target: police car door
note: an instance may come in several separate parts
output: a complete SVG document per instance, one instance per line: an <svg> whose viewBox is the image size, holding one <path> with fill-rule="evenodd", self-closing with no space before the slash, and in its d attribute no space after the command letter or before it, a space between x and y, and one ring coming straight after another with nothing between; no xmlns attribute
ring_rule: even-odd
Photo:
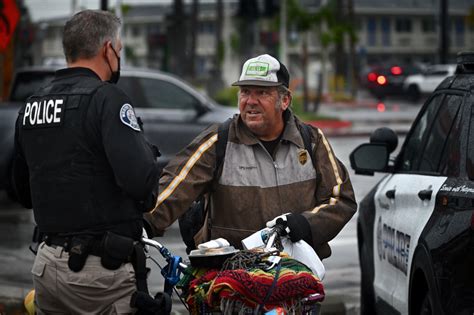
<svg viewBox="0 0 474 315"><path fill-rule="evenodd" d="M408 135L398 160L403 159L404 163L396 165L394 173L388 176L380 185L375 197L376 209L376 227L374 230L374 267L375 271L374 282L374 289L377 299L378 304L384 306L385 304L379 300L382 299L390 307L394 307L393 297L397 284L399 273L405 274L404 267L402 261L406 255L406 251L400 251L398 240L403 232L398 229L396 222L398 214L397 207L401 209L408 206L401 203L406 203L402 197L402 191L418 191L423 186L412 172L420 154L421 143L423 143L426 132L433 121L435 115L441 103L442 94L433 98L424 109L412 127L410 134Z"/></svg>
<svg viewBox="0 0 474 315"><path fill-rule="evenodd" d="M391 252L390 247L392 242L390 238L390 233L389 229L394 225L395 217L395 212L393 196L395 189L393 179L394 175L389 175L382 180L374 197L375 207L376 212L375 216L374 243L374 291L378 301L382 300L390 305L392 304L392 299L393 291L396 286L396 271L389 263L388 256Z"/></svg>
<svg viewBox="0 0 474 315"><path fill-rule="evenodd" d="M396 164L398 170L396 175L398 183L395 195L395 219L393 228L394 240L391 263L397 271L397 284L392 297L393 307L403 314L408 314L409 278L414 254L419 242L420 235L434 211L437 193L448 177L440 175L439 171L441 158L446 147L448 147L449 137L454 135L459 136L454 130L459 130L460 117L459 112L462 101L462 95L446 94L437 94L428 102L414 125L411 133L408 137Z"/></svg>

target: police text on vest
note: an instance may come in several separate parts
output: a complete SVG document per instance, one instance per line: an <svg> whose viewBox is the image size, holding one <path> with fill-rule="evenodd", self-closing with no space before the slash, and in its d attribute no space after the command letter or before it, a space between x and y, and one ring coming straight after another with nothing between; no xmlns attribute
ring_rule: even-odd
<svg viewBox="0 0 474 315"><path fill-rule="evenodd" d="M28 102L25 107L24 115L23 120L23 126L29 125L31 127L44 125L46 126L57 125L61 124L62 111L63 99L45 99L38 101Z"/></svg>

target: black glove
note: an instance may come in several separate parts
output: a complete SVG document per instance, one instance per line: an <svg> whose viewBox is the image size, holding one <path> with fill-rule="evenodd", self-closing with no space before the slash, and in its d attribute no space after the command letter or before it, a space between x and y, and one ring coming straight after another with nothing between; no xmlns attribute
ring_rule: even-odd
<svg viewBox="0 0 474 315"><path fill-rule="evenodd" d="M270 221L266 222L266 226L270 228L274 227L276 225L281 225L285 227L283 235L288 235L292 242L297 242L301 240L305 241L310 245L312 245L312 241L311 230L309 223L303 215L299 214L288 213L279 216Z"/></svg>

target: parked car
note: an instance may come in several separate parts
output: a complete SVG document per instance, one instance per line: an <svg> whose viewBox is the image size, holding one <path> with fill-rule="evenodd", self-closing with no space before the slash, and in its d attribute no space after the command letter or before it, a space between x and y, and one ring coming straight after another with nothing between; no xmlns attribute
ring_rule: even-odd
<svg viewBox="0 0 474 315"><path fill-rule="evenodd" d="M393 160L388 157L396 148L398 141L394 132L388 128L378 129L372 135L370 141L357 147L350 155L351 165L357 174L373 175L375 171L388 174L360 201L357 225L358 245L361 273L361 314L474 314L474 97L472 93L472 83L474 79L474 53L457 55L459 67L455 75L445 79L424 104L413 124L398 155Z"/></svg>
<svg viewBox="0 0 474 315"><path fill-rule="evenodd" d="M207 126L214 123L219 123L239 112L237 107L227 107L218 104L210 98L199 92L193 87L174 75L157 71L130 68L123 70L118 85L130 96L137 115L143 122L146 137L160 149L162 155L159 159L160 166L165 166L173 156L188 144Z"/></svg>
<svg viewBox="0 0 474 315"><path fill-rule="evenodd" d="M416 65L390 64L386 65L369 66L364 72L361 79L361 85L365 87L372 95L381 100L385 99L388 96L403 95L404 91L404 81L407 76L421 72L420 66Z"/></svg>
<svg viewBox="0 0 474 315"><path fill-rule="evenodd" d="M432 65L426 68L423 72L407 76L404 82L404 90L407 96L411 101L415 102L419 100L421 96L431 94L441 82L448 77L454 75L456 68L456 64L438 64L436 65Z"/></svg>
<svg viewBox="0 0 474 315"><path fill-rule="evenodd" d="M143 122L145 134L149 141L158 146L162 155L158 160L160 167L164 167L175 154L183 148L208 125L225 121L229 117L238 112L237 107L226 107L218 104L176 76L164 72L133 68L126 68L121 71L121 77L118 84L129 96L137 114ZM0 189L8 189L9 183L8 177L13 145L14 126L19 108L32 93L52 80L56 68L33 67L23 69L17 72L12 87L8 103L0 104L0 143L2 147L0 154Z"/></svg>

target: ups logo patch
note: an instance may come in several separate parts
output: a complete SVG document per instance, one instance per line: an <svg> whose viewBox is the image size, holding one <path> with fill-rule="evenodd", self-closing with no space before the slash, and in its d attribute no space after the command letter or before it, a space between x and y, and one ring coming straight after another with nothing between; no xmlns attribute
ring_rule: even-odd
<svg viewBox="0 0 474 315"><path fill-rule="evenodd" d="M302 165L305 165L307 163L308 159L308 152L304 149L299 149L297 154L298 156L299 163Z"/></svg>

